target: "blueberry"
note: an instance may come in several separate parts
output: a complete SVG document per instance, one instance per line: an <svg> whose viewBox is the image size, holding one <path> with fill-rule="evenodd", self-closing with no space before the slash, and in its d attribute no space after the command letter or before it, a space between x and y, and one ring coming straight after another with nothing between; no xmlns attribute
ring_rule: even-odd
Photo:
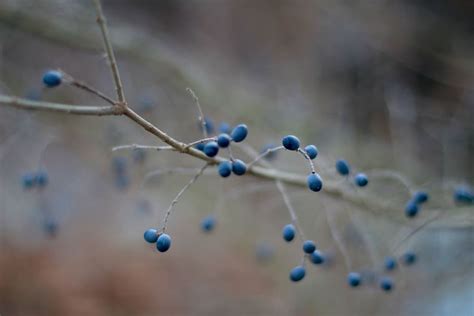
<svg viewBox="0 0 474 316"><path fill-rule="evenodd" d="M415 263L417 259L416 254L412 252L406 252L406 253L402 255L402 262L406 265L411 265Z"/></svg>
<svg viewBox="0 0 474 316"><path fill-rule="evenodd" d="M35 183L40 187L44 187L48 184L49 180L48 173L47 175L46 171L38 171L35 176Z"/></svg>
<svg viewBox="0 0 474 316"><path fill-rule="evenodd" d="M356 287L360 285L361 281L361 276L359 273L355 272L350 272L347 277L347 280L348 284L352 287Z"/></svg>
<svg viewBox="0 0 474 316"><path fill-rule="evenodd" d="M264 160L265 159L269 161L273 160L277 155L277 151L270 151L264 156ZM266 150L272 149L276 147L278 147L273 144L269 143L269 144L264 145L260 151L260 155L268 151Z"/></svg>
<svg viewBox="0 0 474 316"><path fill-rule="evenodd" d="M415 193L413 197L413 201L418 204L421 204L427 202L429 197L428 193L423 191L419 191Z"/></svg>
<svg viewBox="0 0 474 316"><path fill-rule="evenodd" d="M297 282L301 280L305 277L305 268L302 266L297 266L291 270L290 275L290 280L294 282Z"/></svg>
<svg viewBox="0 0 474 316"><path fill-rule="evenodd" d="M323 183L321 177L319 176L320 175L316 173L314 174L310 174L307 178L307 184L310 190L317 192L321 190L322 188Z"/></svg>
<svg viewBox="0 0 474 316"><path fill-rule="evenodd" d="M395 258L391 257L386 257L384 263L385 270L389 271L394 270L397 266L397 262Z"/></svg>
<svg viewBox="0 0 474 316"><path fill-rule="evenodd" d="M232 169L233 173L239 176L245 174L247 168L245 163L242 161L238 159L232 161Z"/></svg>
<svg viewBox="0 0 474 316"><path fill-rule="evenodd" d="M346 160L340 159L336 161L336 169L339 174L345 176L349 174L350 172L350 167Z"/></svg>
<svg viewBox="0 0 474 316"><path fill-rule="evenodd" d="M45 72L43 76L43 83L48 87L55 87L61 84L62 80L62 75L60 72L52 70L48 70L50 71Z"/></svg>
<svg viewBox="0 0 474 316"><path fill-rule="evenodd" d="M227 148L229 146L231 139L229 135L225 133L223 133L218 136L217 141L218 146L222 148Z"/></svg>
<svg viewBox="0 0 474 316"><path fill-rule="evenodd" d="M299 149L300 145L300 141L296 136L292 135L288 135L282 138L282 145L288 150L290 150L295 151Z"/></svg>
<svg viewBox="0 0 474 316"><path fill-rule="evenodd" d="M204 146L205 146L203 143L199 143L195 145L195 148L198 150L202 151L204 150Z"/></svg>
<svg viewBox="0 0 474 316"><path fill-rule="evenodd" d="M217 155L219 150L219 146L218 146L217 142L213 141L209 141L204 147L203 152L209 157L213 157Z"/></svg>
<svg viewBox="0 0 474 316"><path fill-rule="evenodd" d="M368 180L367 176L363 173L360 173L356 175L354 179L356 185L360 187L363 187L367 185L368 184Z"/></svg>
<svg viewBox="0 0 474 316"><path fill-rule="evenodd" d="M219 126L219 131L220 133L224 133L229 134L231 132L231 128L229 124L225 122L221 122Z"/></svg>
<svg viewBox="0 0 474 316"><path fill-rule="evenodd" d="M321 252L317 250L316 250L311 254L310 259L312 263L317 265L322 264L324 263L325 259L324 254Z"/></svg>
<svg viewBox="0 0 474 316"><path fill-rule="evenodd" d="M168 234L162 233L158 238L156 243L156 247L159 252L165 252L170 248L171 244L171 238Z"/></svg>
<svg viewBox="0 0 474 316"><path fill-rule="evenodd" d="M222 161L218 166L218 172L221 177L227 177L231 174L233 166L231 162L229 161Z"/></svg>
<svg viewBox="0 0 474 316"><path fill-rule="evenodd" d="M210 215L207 215L201 222L201 227L204 232L211 232L214 228L216 224L216 220L214 216Z"/></svg>
<svg viewBox="0 0 474 316"><path fill-rule="evenodd" d="M248 132L248 127L244 124L239 124L233 129L231 133L231 137L234 142L240 142L244 140L247 136Z"/></svg>
<svg viewBox="0 0 474 316"><path fill-rule="evenodd" d="M384 291L388 292L392 290L394 285L392 279L388 277L382 277L380 281L380 288Z"/></svg>
<svg viewBox="0 0 474 316"><path fill-rule="evenodd" d="M21 179L23 188L26 189L31 189L33 186L34 188L36 178L34 174L30 173L27 173L23 175Z"/></svg>
<svg viewBox="0 0 474 316"><path fill-rule="evenodd" d="M304 252L308 254L309 254L313 253L316 249L316 245L315 245L314 241L310 240L307 240L303 242L303 246L302 247Z"/></svg>
<svg viewBox="0 0 474 316"><path fill-rule="evenodd" d="M286 225L285 225L282 231L283 239L288 242L292 241L294 239L296 230L295 231L295 226L292 224L288 224Z"/></svg>
<svg viewBox="0 0 474 316"><path fill-rule="evenodd" d="M305 152L306 152L310 159L312 159L312 160L316 158L318 154L318 150L316 146L314 145L307 145L305 148Z"/></svg>
<svg viewBox="0 0 474 316"><path fill-rule="evenodd" d="M458 203L469 204L470 204L474 203L474 194L469 188L464 186L460 186L455 189L453 195L454 201Z"/></svg>
<svg viewBox="0 0 474 316"><path fill-rule="evenodd" d="M405 209L405 215L408 217L414 217L418 214L419 208L417 204L413 201L409 201L406 206Z"/></svg>
<svg viewBox="0 0 474 316"><path fill-rule="evenodd" d="M158 233L156 229L151 229L153 228L146 230L144 233L144 239L149 243L153 243L157 242L158 237Z"/></svg>

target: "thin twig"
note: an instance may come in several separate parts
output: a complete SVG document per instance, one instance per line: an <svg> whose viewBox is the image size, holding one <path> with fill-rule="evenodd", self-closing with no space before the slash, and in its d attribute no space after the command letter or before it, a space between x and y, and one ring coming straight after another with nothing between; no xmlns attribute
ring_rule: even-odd
<svg viewBox="0 0 474 316"><path fill-rule="evenodd" d="M94 0L96 8L97 14L97 22L100 26L106 53L108 58L111 71L117 95L119 101L122 105L126 105L126 101L120 76L114 52L110 41L109 34L105 17L103 13L101 4L100 0Z"/></svg>
<svg viewBox="0 0 474 316"><path fill-rule="evenodd" d="M128 145L122 145L116 146L112 148L112 151L127 150L134 150L139 149L150 150L161 151L165 150L176 151L176 149L171 146L156 146L144 145L134 144L130 144Z"/></svg>
<svg viewBox="0 0 474 316"><path fill-rule="evenodd" d="M306 152L307 151L305 151L300 148L299 147L298 152L302 154L308 162L309 163L312 174L314 174L316 173L313 161L311 159Z"/></svg>
<svg viewBox="0 0 474 316"><path fill-rule="evenodd" d="M249 163L248 162L248 167L250 167L252 166L266 156L271 153L284 149L284 147L282 146L278 146L276 147L267 149L256 157L255 158L254 160Z"/></svg>
<svg viewBox="0 0 474 316"><path fill-rule="evenodd" d="M302 228L299 223L296 213L291 203L289 196L283 183L279 180L275 180L275 183L278 189L282 196L286 206L289 212L291 219L292 222L296 228L299 234L299 236L302 242L305 240L304 234Z"/></svg>
<svg viewBox="0 0 474 316"><path fill-rule="evenodd" d="M186 143L185 149L186 149L195 145L200 144L211 141L215 141L216 139L216 137L209 137L201 139L200 139L187 144Z"/></svg>
<svg viewBox="0 0 474 316"><path fill-rule="evenodd" d="M192 89L188 87L187 89L186 87L186 91L188 91L194 100L199 112L199 117L198 117L202 128L202 132L205 139L206 138L208 137L207 128L207 123L204 116L202 109L200 105L199 100L197 96Z"/></svg>
<svg viewBox="0 0 474 316"><path fill-rule="evenodd" d="M64 79L65 77L65 82L72 86L73 86L95 95L112 105L116 105L116 103L113 99L101 92L94 88L88 84L82 81L76 80L75 78L61 70L59 70L63 75Z"/></svg>
<svg viewBox="0 0 474 316"><path fill-rule="evenodd" d="M165 232L167 223L170 215L175 205L176 205L180 198L189 187L201 176L204 171L209 165L210 164L205 164L199 171L198 173L194 175L194 176L180 191L171 203L166 212L163 222L162 232Z"/></svg>

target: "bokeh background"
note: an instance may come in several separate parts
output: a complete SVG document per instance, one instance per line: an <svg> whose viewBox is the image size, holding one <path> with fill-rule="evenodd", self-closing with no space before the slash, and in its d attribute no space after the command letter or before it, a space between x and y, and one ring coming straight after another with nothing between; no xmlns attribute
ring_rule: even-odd
<svg viewBox="0 0 474 316"><path fill-rule="evenodd" d="M362 193L366 199L381 199L401 209L392 215L358 208L350 203L298 188L288 188L306 235L330 256L329 264L319 267L309 264L306 278L298 284L289 283L288 271L302 260L299 243L285 244L280 237L281 227L291 221L282 199L273 183L250 177L221 180L212 169L180 200L168 226L174 242L169 253L159 254L143 240L143 230L158 226L169 203L191 175L162 174L143 181L149 171L201 167L194 159L169 152L146 152L144 157L132 151L111 152L112 146L135 143L160 146L159 142L123 117L82 117L44 113L30 113L0 106L0 315L428 315L474 315L474 253L473 208L453 205L452 190L457 185L472 186L474 181L474 4L470 1L397 1L179 0L105 0L103 4L129 104L143 116L181 141L200 139L196 108L185 88L190 87L196 92L206 115L217 125L224 120L232 125L244 122L250 127L249 143L258 149L291 133L320 148L317 166L326 181L338 182L345 191L353 188L334 174L334 161L343 156L359 171L392 170L416 187L428 190L432 197L417 219L409 221L402 216L407 194L397 181L375 178ZM76 104L102 104L100 100L73 87L43 88L40 78L45 70L57 67L113 96L114 91L91 1L53 0L1 0L0 5L0 93L36 99ZM405 235L440 212L444 215L402 244L398 251L413 250L420 256L416 265L392 273L396 289L389 295L370 282L354 291L344 281L349 270L363 271L365 275L380 276L383 259ZM26 191L21 187L22 174L46 169L50 182L44 190ZM273 163L284 170L305 173L308 167L300 157L282 152ZM208 214L216 214L217 227L211 234L201 233L200 220ZM118 161L126 163L125 174L118 177L114 168ZM248 161L246 154L236 149L236 154Z"/></svg>

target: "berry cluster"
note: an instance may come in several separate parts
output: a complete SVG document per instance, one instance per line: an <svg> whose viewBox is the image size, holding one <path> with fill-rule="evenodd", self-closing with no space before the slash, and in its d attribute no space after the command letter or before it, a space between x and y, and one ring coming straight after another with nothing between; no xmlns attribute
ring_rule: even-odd
<svg viewBox="0 0 474 316"><path fill-rule="evenodd" d="M415 193L412 197L407 203L405 209L405 215L410 218L415 217L418 213L421 207L421 205L427 202L429 198L429 194L424 191L417 191L419 192L415 192Z"/></svg>
<svg viewBox="0 0 474 316"><path fill-rule="evenodd" d="M26 173L21 177L22 187L25 189L42 188L46 187L49 181L49 178L47 172L43 170L42 170L34 172Z"/></svg>

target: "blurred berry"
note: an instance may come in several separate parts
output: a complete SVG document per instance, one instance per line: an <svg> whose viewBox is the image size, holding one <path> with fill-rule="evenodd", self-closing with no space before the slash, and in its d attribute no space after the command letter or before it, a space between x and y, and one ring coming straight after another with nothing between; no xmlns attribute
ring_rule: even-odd
<svg viewBox="0 0 474 316"><path fill-rule="evenodd" d="M214 228L216 224L216 220L214 216L212 215L207 215L201 222L201 227L204 232L211 232Z"/></svg>
<svg viewBox="0 0 474 316"><path fill-rule="evenodd" d="M361 281L361 276L359 273L355 272L350 272L347 277L348 284L352 287L356 287L360 285Z"/></svg>
<svg viewBox="0 0 474 316"><path fill-rule="evenodd" d="M315 245L314 241L310 240L305 240L302 247L304 252L308 254L309 254L313 253L316 249L316 245Z"/></svg>
<svg viewBox="0 0 474 316"><path fill-rule="evenodd" d="M231 128L229 124L225 122L221 122L219 126L219 132L221 133L230 134L231 130Z"/></svg>
<svg viewBox="0 0 474 316"><path fill-rule="evenodd" d="M283 239L288 242L292 241L294 239L296 230L295 231L295 226L292 224L288 224L286 225L285 225L282 231Z"/></svg>
<svg viewBox="0 0 474 316"><path fill-rule="evenodd" d="M24 189L30 189L34 187L36 178L34 173L27 173L23 175L21 179L22 185Z"/></svg>
<svg viewBox="0 0 474 316"><path fill-rule="evenodd" d="M317 250L316 250L311 254L310 259L312 263L317 265L322 264L325 262L325 258L323 253Z"/></svg>
<svg viewBox="0 0 474 316"><path fill-rule="evenodd" d="M419 191L415 193L413 197L413 201L418 204L421 204L427 202L429 197L428 193L423 191Z"/></svg>
<svg viewBox="0 0 474 316"><path fill-rule="evenodd" d="M409 201L406 206L405 209L405 215L408 217L414 217L418 214L419 208L417 204L413 201Z"/></svg>
<svg viewBox="0 0 474 316"><path fill-rule="evenodd" d="M383 291L388 292L392 290L393 288L393 282L391 278L387 277L382 277L380 281L380 287Z"/></svg>
<svg viewBox="0 0 474 316"><path fill-rule="evenodd" d="M158 233L156 229L151 229L153 228L146 230L144 234L144 239L149 243L153 243L157 242L158 237Z"/></svg>
<svg viewBox="0 0 474 316"><path fill-rule="evenodd" d="M356 175L354 179L356 185L360 187L363 187L367 185L368 184L368 180L367 176L363 173L360 173Z"/></svg>
<svg viewBox="0 0 474 316"><path fill-rule="evenodd" d="M350 167L347 161L343 160L344 159L340 159L336 161L336 169L339 174L345 176L349 174L350 172Z"/></svg>
<svg viewBox="0 0 474 316"><path fill-rule="evenodd" d="M244 124L239 124L233 129L230 136L234 142L240 142L244 140L247 137L248 133L248 127Z"/></svg>
<svg viewBox="0 0 474 316"><path fill-rule="evenodd" d="M397 262L395 258L393 257L386 257L384 261L384 264L385 270L389 271L394 270L397 266Z"/></svg>
<svg viewBox="0 0 474 316"><path fill-rule="evenodd" d="M156 243L156 247L159 252L165 252L170 248L171 244L171 238L168 234L162 233L158 238Z"/></svg>
<svg viewBox="0 0 474 316"><path fill-rule="evenodd" d="M52 70L49 70L43 74L43 83L48 87L55 87L61 84L62 80L62 75L60 72Z"/></svg>
<svg viewBox="0 0 474 316"><path fill-rule="evenodd" d="M302 266L298 266L294 268L293 268L290 273L290 280L294 282L297 282L301 280L305 277L305 268Z"/></svg>
<svg viewBox="0 0 474 316"><path fill-rule="evenodd" d="M42 171L38 171L35 176L35 183L40 187L44 187L48 184L49 180L49 179L48 175L46 171L40 170Z"/></svg>
<svg viewBox="0 0 474 316"><path fill-rule="evenodd" d="M416 254L412 252L406 252L406 253L402 255L402 262L406 265L411 265L415 263L417 259Z"/></svg>

